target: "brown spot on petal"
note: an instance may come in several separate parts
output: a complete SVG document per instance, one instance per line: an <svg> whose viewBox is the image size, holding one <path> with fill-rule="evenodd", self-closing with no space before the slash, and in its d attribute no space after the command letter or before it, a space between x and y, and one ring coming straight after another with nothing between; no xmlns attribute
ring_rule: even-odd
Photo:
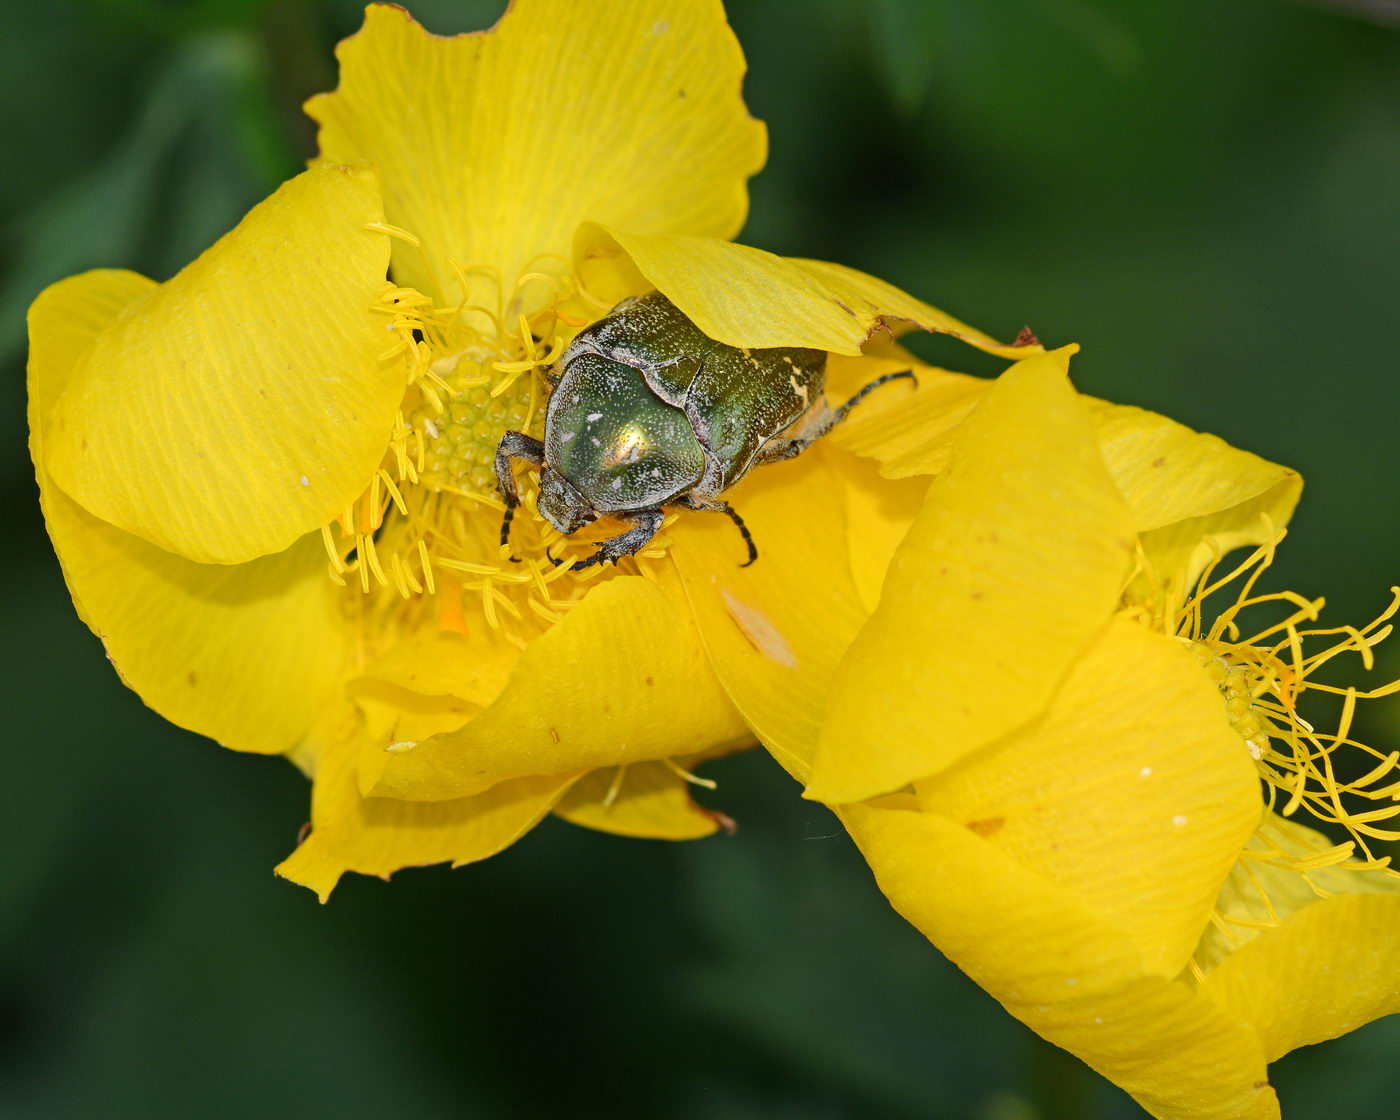
<svg viewBox="0 0 1400 1120"><path fill-rule="evenodd" d="M1013 343L1013 347L1040 346L1041 342L1029 326L1023 326L1017 336Z"/></svg>
<svg viewBox="0 0 1400 1120"><path fill-rule="evenodd" d="M1006 824L1005 818L999 816L967 822L966 826L969 830L982 837L988 837L1001 830Z"/></svg>
<svg viewBox="0 0 1400 1120"><path fill-rule="evenodd" d="M197 682L197 673L193 670L187 671L187 682L192 687L196 686Z"/></svg>
<svg viewBox="0 0 1400 1120"><path fill-rule="evenodd" d="M1152 461L1151 465L1156 468L1159 468L1165 465L1166 461L1166 457L1158 457Z"/></svg>
<svg viewBox="0 0 1400 1120"><path fill-rule="evenodd" d="M561 741L561 736L557 729L550 727L547 730L549 735L553 742L558 743Z"/></svg>
<svg viewBox="0 0 1400 1120"><path fill-rule="evenodd" d="M645 684L649 687L654 687L655 683L652 676L645 676Z"/></svg>

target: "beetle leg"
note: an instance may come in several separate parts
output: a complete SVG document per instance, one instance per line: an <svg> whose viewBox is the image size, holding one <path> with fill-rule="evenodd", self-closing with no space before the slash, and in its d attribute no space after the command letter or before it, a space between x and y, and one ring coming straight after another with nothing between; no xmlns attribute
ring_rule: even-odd
<svg viewBox="0 0 1400 1120"><path fill-rule="evenodd" d="M652 540L661 527L663 515L659 508L630 512L625 516L634 522L633 528L601 542L595 554L572 564L571 570L578 571L596 564L616 563L623 557L637 553Z"/></svg>
<svg viewBox="0 0 1400 1120"><path fill-rule="evenodd" d="M689 510L721 513L729 517L738 529L747 548L748 558L740 567L748 567L758 559L758 551L750 531L742 518L726 501L717 499L707 500L697 498L690 494L686 494L677 499L674 504Z"/></svg>
<svg viewBox="0 0 1400 1120"><path fill-rule="evenodd" d="M494 469L505 506L501 528L500 541L502 546L508 545L510 528L514 513L520 502L519 496L512 470L511 460L518 458L537 466L542 465L544 456L543 444L538 440L516 431L507 430L501 437L494 459ZM511 556L512 562L518 562L517 558Z"/></svg>
<svg viewBox="0 0 1400 1120"><path fill-rule="evenodd" d="M907 370L882 375L866 385L846 402L835 410L827 408L824 416L799 437L771 439L760 450L754 460L754 465L762 465L787 460L800 454L847 417L851 410L875 389L890 381L907 378L917 384L917 379L912 371Z"/></svg>

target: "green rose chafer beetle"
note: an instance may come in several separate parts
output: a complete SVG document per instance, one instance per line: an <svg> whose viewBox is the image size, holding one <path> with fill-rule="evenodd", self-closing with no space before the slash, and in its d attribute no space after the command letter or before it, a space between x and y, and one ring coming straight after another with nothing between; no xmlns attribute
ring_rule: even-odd
<svg viewBox="0 0 1400 1120"><path fill-rule="evenodd" d="M560 358L547 407L543 441L515 430L504 433L493 462L506 507L500 538L504 547L519 499L511 464L517 458L541 468L538 510L559 532L567 535L604 515L633 523L631 528L601 542L595 554L572 565L575 570L620 559L644 549L659 530L665 505L727 514L743 534L751 564L758 552L744 522L721 495L756 466L795 457L842 420L865 395L888 380L914 377L907 371L877 377L837 410L824 398L826 352L799 348L741 349L708 338L659 291L621 301L608 315L581 331Z"/></svg>

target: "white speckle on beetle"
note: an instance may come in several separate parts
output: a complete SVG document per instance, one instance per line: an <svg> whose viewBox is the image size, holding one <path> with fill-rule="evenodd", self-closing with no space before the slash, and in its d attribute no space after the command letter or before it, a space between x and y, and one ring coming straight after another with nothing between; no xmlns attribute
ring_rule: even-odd
<svg viewBox="0 0 1400 1120"><path fill-rule="evenodd" d="M590 443L595 447L601 447L601 442L598 438L594 437L590 437Z"/></svg>
<svg viewBox="0 0 1400 1120"><path fill-rule="evenodd" d="M614 478L611 483L611 488L615 491L620 491L622 484L622 479L620 476Z"/></svg>
<svg viewBox="0 0 1400 1120"><path fill-rule="evenodd" d="M594 423L602 418L603 414L599 412L588 413L585 420L590 424Z"/></svg>
<svg viewBox="0 0 1400 1120"><path fill-rule="evenodd" d="M1188 817L1182 814L1178 814L1172 817L1172 825L1179 828L1185 826L1188 822Z"/></svg>
<svg viewBox="0 0 1400 1120"><path fill-rule="evenodd" d="M726 609L732 620L744 636L757 651L771 660L787 668L796 669L799 664L782 634L766 615L738 599L726 588L721 591Z"/></svg>
<svg viewBox="0 0 1400 1120"><path fill-rule="evenodd" d="M560 443L567 443L571 441L575 438L576 433L572 431L567 431L561 434L560 439Z"/></svg>

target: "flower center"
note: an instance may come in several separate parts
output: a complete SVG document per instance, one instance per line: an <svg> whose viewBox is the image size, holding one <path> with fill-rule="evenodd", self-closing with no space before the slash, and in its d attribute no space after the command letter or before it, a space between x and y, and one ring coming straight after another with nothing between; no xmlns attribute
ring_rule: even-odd
<svg viewBox="0 0 1400 1120"><path fill-rule="evenodd" d="M1392 632L1388 621L1400 608L1400 588L1393 588L1391 604L1365 627L1316 627L1324 599L1309 600L1291 591L1256 595L1255 584L1272 562L1281 533L1223 577L1214 578L1218 562L1207 569L1177 618L1176 635L1188 645L1221 693L1228 718L1241 737L1264 782L1268 807L1290 818L1302 807L1319 822L1341 828L1352 838L1331 850L1338 864L1360 851L1368 867L1385 863L1372 854L1368 840L1400 840L1400 831L1382 825L1400 814L1400 751L1384 753L1351 738L1357 702L1400 692L1400 679L1370 690L1322 682L1317 672L1343 654L1357 654L1366 670L1374 667L1374 648ZM1331 700L1336 710L1334 731L1321 730L1299 711L1305 694L1313 700ZM1241 581L1233 602L1208 625L1203 620L1203 602L1237 581ZM1275 615L1247 634L1241 620L1272 608Z"/></svg>
<svg viewBox="0 0 1400 1120"><path fill-rule="evenodd" d="M1255 594L1257 579L1271 564L1282 532L1221 578L1215 578L1219 557L1202 575L1193 594L1175 617L1175 631L1219 689L1229 722L1240 735L1264 785L1266 811L1219 894L1211 921L1189 966L1197 978L1261 930L1271 928L1301 906L1340 891L1387 889L1400 873L1390 868L1390 856L1375 856L1372 842L1400 839L1400 831L1384 825L1400 813L1400 750L1385 754L1351 737L1357 701L1400 693L1400 680L1367 691L1317 680L1318 670L1343 654L1357 654L1366 670L1374 667L1374 648L1392 632L1388 621L1400 608L1400 588L1392 588L1392 602L1366 627L1315 627L1324 600L1309 600L1293 592ZM1299 711L1305 695L1310 703L1330 700L1336 710L1334 731L1321 730ZM1206 600L1240 580L1233 601L1207 625L1203 609ZM1302 825L1295 816L1300 808L1322 825L1349 837L1337 842ZM1241 623L1271 609L1275 612L1250 633Z"/></svg>
<svg viewBox="0 0 1400 1120"><path fill-rule="evenodd" d="M568 278L526 272L489 307L460 302L441 307L420 292L387 284L378 303L393 343L385 358L401 359L406 382L403 403L381 467L359 499L323 530L331 579L348 590L347 610L375 616L374 624L362 626L370 657L425 620L440 628L467 631L480 620L519 649L579 601L591 579L605 577L600 566L572 573L569 562L591 552L590 539L563 537L536 513L538 478L528 469L518 473L523 508L514 521L509 549L499 543L504 508L496 483L493 457L507 429L540 435L547 392L541 371L553 364L578 328L604 311ZM622 564L635 573L664 555L664 538ZM482 288L467 277L481 271L449 261L463 293ZM391 236L410 237L394 227L383 227Z"/></svg>
<svg viewBox="0 0 1400 1120"><path fill-rule="evenodd" d="M1255 708L1255 698L1270 688L1270 677L1254 662L1238 663L1236 649L1227 644L1196 640L1191 643L1190 648L1221 693L1231 724L1244 740L1250 755L1256 762L1262 760L1269 744L1264 720Z"/></svg>

